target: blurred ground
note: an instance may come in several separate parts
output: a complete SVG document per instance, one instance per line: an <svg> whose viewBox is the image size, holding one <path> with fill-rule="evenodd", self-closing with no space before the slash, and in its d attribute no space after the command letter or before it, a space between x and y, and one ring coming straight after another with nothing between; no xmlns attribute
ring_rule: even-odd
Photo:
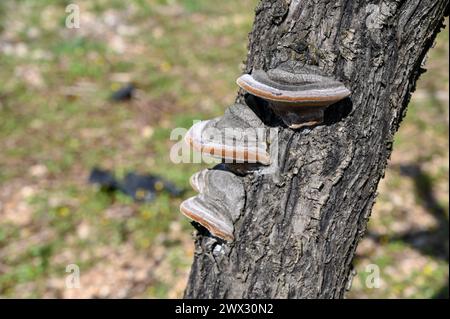
<svg viewBox="0 0 450 319"><path fill-rule="evenodd" d="M152 204L136 204L122 194L108 194L86 184L90 168L97 165L114 170L120 176L131 170L158 174L187 189L189 176L203 166L198 164L170 164L169 151L174 142L168 139L172 127L189 127L194 119L205 119L221 114L225 106L232 103L236 89L234 82L246 54L247 34L251 28L256 0L243 1L173 0L94 1L75 1L81 7L81 29L64 28L66 6L70 1L44 0L0 1L0 297L150 297L173 298L182 296L193 254L192 227L178 212L179 198L171 198L162 192ZM427 73L422 76L394 145L394 151L372 215L368 234L359 247L355 267L357 274L348 298L448 298L448 28L441 34L426 63ZM113 90L131 81L139 88L134 99L125 103L113 103L107 99ZM66 268L68 264L80 265L81 289L65 289ZM366 266L375 263L380 269L380 287L371 289L365 284L368 274Z"/></svg>

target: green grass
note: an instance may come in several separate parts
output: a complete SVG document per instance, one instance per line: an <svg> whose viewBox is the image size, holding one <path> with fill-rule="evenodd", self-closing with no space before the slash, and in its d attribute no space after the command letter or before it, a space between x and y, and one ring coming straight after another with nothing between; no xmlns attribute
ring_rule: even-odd
<svg viewBox="0 0 450 319"><path fill-rule="evenodd" d="M175 142L168 139L173 126L189 128L194 120L218 115L233 98L233 79L239 72L239 63L245 56L246 34L251 26L253 1L240 2L240 8L248 12L240 25L227 26L208 32L216 19L236 12L236 3L212 3L208 1L133 1L131 9L121 1L80 1L81 15L87 11L96 19L130 9L131 15L118 18L119 24L130 25L138 30L132 35L124 37L127 49L122 55L110 43L117 34L115 30L108 30L99 38L92 32L67 32L64 28L66 1L2 1L0 8L1 28L11 29L14 42L26 46L25 55L7 54L0 61L1 100L0 117L0 145L3 154L0 160L0 186L6 190L12 182L35 185L36 193L26 200L32 215L30 224L18 226L11 222L0 222L0 247L12 249L11 243L21 242L20 251L14 256L8 255L5 261L8 271L0 274L0 296L38 297L46 293L46 283L50 277L64 277L64 265L53 261L66 251L76 255L103 245L114 247L131 242L138 252L151 250L160 234L168 233L171 223L180 223L188 239L192 228L177 212L180 201L162 193L155 202L143 205L136 204L120 193L107 194L86 184L86 178L91 166L101 166L113 169L119 177L131 170L158 174L187 189L189 176L206 165L170 164L169 149ZM111 90L122 84L111 79L116 73L126 73L145 95L141 106L135 102L114 104L108 100ZM120 205L131 207L133 213L126 218L112 218L105 215L107 210ZM168 259L173 268L189 269L189 261L179 252ZM149 296L167 296L167 283L158 282L148 289ZM27 74L17 77L18 68L26 70L31 66L41 85L35 87ZM89 87L79 96L68 96L63 92L82 83ZM87 238L78 238L77 231L84 222L96 231ZM44 165L45 175L37 177L29 176L32 165ZM85 269L95 265L95 257L75 261ZM32 284L34 290L27 294L18 292L23 284ZM58 18L53 27L47 27L46 15ZM29 238L47 233L51 234L38 243ZM143 137L142 132L147 125L152 131L151 137ZM29 28L38 29L37 36L30 37ZM37 52L45 57L35 59ZM203 88L208 88L209 92L205 97ZM178 12L172 19L170 11Z"/></svg>

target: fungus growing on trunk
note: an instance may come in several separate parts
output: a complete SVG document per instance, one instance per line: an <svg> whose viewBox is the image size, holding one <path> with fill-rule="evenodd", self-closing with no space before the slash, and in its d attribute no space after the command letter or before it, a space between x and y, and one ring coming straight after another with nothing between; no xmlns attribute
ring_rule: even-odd
<svg viewBox="0 0 450 319"><path fill-rule="evenodd" d="M259 70L255 70L250 74L245 74L239 77L236 82L241 88L251 94L267 100L270 106L281 118L286 125L294 129L323 123L324 111L328 106L337 102L350 95L350 91L340 82L330 77L323 75L317 67L305 65L299 68L288 63L267 71Z"/></svg>
<svg viewBox="0 0 450 319"><path fill-rule="evenodd" d="M206 169L193 175L190 180L192 186L199 194L184 201L180 206L180 210L184 215L200 224L207 229L212 235L231 242L234 238L233 232L234 228L233 224L240 215L244 207L245 201L245 191L240 178L230 172L221 170L210 170Z"/></svg>
<svg viewBox="0 0 450 319"><path fill-rule="evenodd" d="M249 107L241 104L235 104L228 108L223 116L210 120L198 122L192 126L185 136L185 141L196 150L214 157L223 159L227 163L260 163L266 165L270 164L270 155L268 151L267 136L267 131L263 123Z"/></svg>

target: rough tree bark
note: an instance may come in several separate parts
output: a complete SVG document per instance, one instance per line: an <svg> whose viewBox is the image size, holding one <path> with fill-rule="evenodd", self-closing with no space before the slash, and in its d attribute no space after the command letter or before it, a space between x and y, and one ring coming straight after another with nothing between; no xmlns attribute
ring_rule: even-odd
<svg viewBox="0 0 450 319"><path fill-rule="evenodd" d="M279 132L280 174L278 181L269 175L250 174L244 178L247 195L244 213L235 225L235 241L224 246L225 254L221 256L211 254L211 239L200 233L196 235L196 252L185 294L185 298L343 298L350 275L355 249L364 232L375 199L378 182L383 175L392 149L393 136L406 112L406 108L417 79L423 71L421 64L443 23L443 17L448 11L448 0L262 0L257 7L253 30L249 36L249 49L245 72L249 72L255 67L267 69L289 59L315 64L344 83L352 92L351 98L328 109L325 125L295 131L281 127ZM262 115L272 119L270 112L260 101L247 99L247 103L262 111ZM244 95L240 90L237 100L244 101Z"/></svg>

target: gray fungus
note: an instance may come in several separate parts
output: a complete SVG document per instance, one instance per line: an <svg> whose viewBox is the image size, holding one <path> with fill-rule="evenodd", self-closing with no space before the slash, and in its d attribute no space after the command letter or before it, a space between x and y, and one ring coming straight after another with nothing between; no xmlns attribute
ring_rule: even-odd
<svg viewBox="0 0 450 319"><path fill-rule="evenodd" d="M253 173L263 166L271 164L270 144L275 141L270 140L268 129L258 116L247 105L235 104L227 109L222 117L198 122L191 127L185 136L185 142L198 151L223 160L219 168L203 170L193 175L190 180L191 187L199 194L184 201L180 206L181 213L205 227L214 236L229 242L234 240L234 224L243 211L245 203L245 191L241 175ZM321 124L327 107L349 96L350 92L342 83L324 74L315 66L304 65L300 67L293 62L288 62L268 71L254 70L249 74L245 74L239 77L236 82L245 91L266 101L273 110L289 128L296 129Z"/></svg>

